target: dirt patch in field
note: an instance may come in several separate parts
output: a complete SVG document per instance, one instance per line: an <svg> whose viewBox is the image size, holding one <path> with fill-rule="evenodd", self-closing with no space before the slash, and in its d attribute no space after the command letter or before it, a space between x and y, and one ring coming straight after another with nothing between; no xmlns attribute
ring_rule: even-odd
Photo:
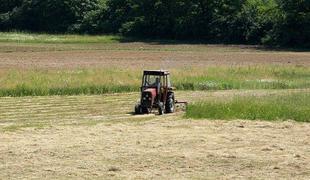
<svg viewBox="0 0 310 180"><path fill-rule="evenodd" d="M310 66L310 53L306 52L285 52L263 51L256 51L252 49L247 49L243 47L219 47L191 45L176 45L172 46L158 45L133 44L132 46L128 45L117 45L105 46L96 50L95 45L94 50L89 50L90 46L84 47L64 47L63 51L59 51L59 47L43 46L34 48L36 52L30 52L32 47L19 47L14 51L0 52L0 68L76 68L99 67L137 68L141 69L148 68L165 68L169 69L173 68L192 67L201 67L213 65L217 66L228 65L255 65L260 64L291 65ZM19 52L24 48L26 52Z"/></svg>

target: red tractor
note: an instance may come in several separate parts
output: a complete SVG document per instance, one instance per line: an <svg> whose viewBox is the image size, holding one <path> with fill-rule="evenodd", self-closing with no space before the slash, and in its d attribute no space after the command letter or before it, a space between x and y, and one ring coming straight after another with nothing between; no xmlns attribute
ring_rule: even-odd
<svg viewBox="0 0 310 180"><path fill-rule="evenodd" d="M151 71L144 71L143 76L141 90L141 96L140 101L135 107L135 113L138 114L147 114L151 113L154 108L157 108L160 115L162 115L165 113L173 113L175 110L175 99L173 90L175 89L171 86L170 78L170 74L169 71L161 70L153 70Z"/></svg>

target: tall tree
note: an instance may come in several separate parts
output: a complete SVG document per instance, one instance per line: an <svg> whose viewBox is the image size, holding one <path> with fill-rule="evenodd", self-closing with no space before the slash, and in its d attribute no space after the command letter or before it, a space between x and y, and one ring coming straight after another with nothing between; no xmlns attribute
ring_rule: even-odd
<svg viewBox="0 0 310 180"><path fill-rule="evenodd" d="M274 32L273 33L274 40L280 44L294 46L294 45L305 46L310 46L310 0L278 0L278 3L283 15L280 20L276 23Z"/></svg>

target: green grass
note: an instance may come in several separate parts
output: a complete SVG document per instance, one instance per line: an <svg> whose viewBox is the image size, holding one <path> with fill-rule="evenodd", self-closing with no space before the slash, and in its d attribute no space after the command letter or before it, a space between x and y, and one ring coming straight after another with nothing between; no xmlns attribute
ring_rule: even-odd
<svg viewBox="0 0 310 180"><path fill-rule="evenodd" d="M101 94L110 93L131 92L139 90L142 70L137 70L107 69L86 69L64 70L0 70L0 97L11 96L35 96L58 95ZM172 74L172 79L173 85L179 90L219 90L242 89L297 89L310 88L310 71L308 67L298 67L290 66L291 67L278 66L224 67L218 67L179 69L171 70Z"/></svg>
<svg viewBox="0 0 310 180"><path fill-rule="evenodd" d="M204 69L185 69L185 73L182 71L178 71L173 74L176 77L174 82L175 82L178 89L185 90L218 90L241 89L285 89L308 88L310 87L310 67L277 66L243 66L241 67L211 67ZM186 72L191 72L187 74Z"/></svg>
<svg viewBox="0 0 310 180"><path fill-rule="evenodd" d="M185 117L189 118L200 119L217 119L230 120L237 119L260 120L267 120L271 121L278 120L293 120L301 122L310 122L310 92L306 93L296 93L284 95L263 96L261 97L250 96L236 97L230 100L213 100L195 103L188 106Z"/></svg>
<svg viewBox="0 0 310 180"><path fill-rule="evenodd" d="M8 42L29 43L52 43L56 44L59 43L74 44L95 43L115 43L119 42L122 38L121 36L111 35L100 35L96 36L86 35L62 35L40 34L30 33L14 32L0 32L0 42Z"/></svg>
<svg viewBox="0 0 310 180"><path fill-rule="evenodd" d="M43 87L34 88L28 87L24 85L20 85L13 89L4 89L0 90L0 97L11 97L32 96L39 96L60 95L82 95L80 94L89 95L96 95L112 93L133 92L137 91L138 87L132 86L120 85L118 86L114 85L108 86L110 85L95 85L75 87L58 87L52 88L54 87L41 88Z"/></svg>

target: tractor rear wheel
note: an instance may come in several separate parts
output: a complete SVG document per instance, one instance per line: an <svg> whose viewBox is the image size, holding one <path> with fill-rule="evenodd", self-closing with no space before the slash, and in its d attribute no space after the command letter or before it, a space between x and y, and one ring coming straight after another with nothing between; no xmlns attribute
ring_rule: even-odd
<svg viewBox="0 0 310 180"><path fill-rule="evenodd" d="M163 115L164 113L164 108L165 110L164 105L163 103L159 103L158 107L159 115Z"/></svg>
<svg viewBox="0 0 310 180"><path fill-rule="evenodd" d="M169 93L168 94L166 103L166 107L165 109L166 113L174 113L175 111L175 99L174 94L175 93L171 92Z"/></svg>

